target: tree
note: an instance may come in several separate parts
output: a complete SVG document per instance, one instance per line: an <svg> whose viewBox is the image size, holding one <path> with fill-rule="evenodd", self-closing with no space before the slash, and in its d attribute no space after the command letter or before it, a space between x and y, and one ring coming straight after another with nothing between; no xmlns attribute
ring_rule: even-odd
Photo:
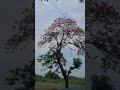
<svg viewBox="0 0 120 90"><path fill-rule="evenodd" d="M35 33L35 19L34 15L35 17L34 8L34 0L32 0L33 2L31 6L33 7L29 8L25 8L22 12L19 18L20 19L15 20L14 25L13 23L13 28L14 32L12 36L6 41L5 45L5 49L9 52L11 53L12 52L18 49L19 48L23 48L27 47L27 45L31 44L32 41L32 45L33 43L34 45ZM35 82L35 71L34 73L35 68L34 65L35 67L35 62L33 61L35 61L34 57L30 60L29 64L24 64L26 65L22 68L17 68L19 67L13 68L13 69L9 71L11 75L12 76L9 76L5 79L8 85L12 85L12 86L17 84L18 83L23 84L24 87L20 88L17 88L17 90L32 90L30 89L34 90ZM33 44L33 47L30 48L33 52L34 55L34 46Z"/></svg>
<svg viewBox="0 0 120 90"><path fill-rule="evenodd" d="M119 8L117 7L112 6L108 1L105 2L101 1L97 2L96 0L89 0L91 1L86 1L86 19L86 31L87 35L85 35L90 37L86 37L86 47L88 43L89 44L90 44L97 48L104 56L101 60L102 62L102 67L105 71L109 69L114 71L118 73L120 73L120 44L120 33L118 27L117 27L120 23L120 17Z"/></svg>
<svg viewBox="0 0 120 90"><path fill-rule="evenodd" d="M44 77L50 79L61 79L61 77L57 74L51 71L50 71L46 73Z"/></svg>
<svg viewBox="0 0 120 90"><path fill-rule="evenodd" d="M25 68L17 68L17 67L11 70L10 69L11 76L10 76L6 78L7 84L12 86L13 85L17 84L21 84L21 83L25 86L21 88L23 89L21 90L34 90L35 77L33 76L35 76L34 67L34 58L33 60L28 63L30 64L27 64L23 67ZM19 89L18 87L17 89Z"/></svg>
<svg viewBox="0 0 120 90"><path fill-rule="evenodd" d="M92 85L91 90L114 90L114 88L111 83L111 81L109 77L103 75L99 76L95 75L92 75L91 77L92 83Z"/></svg>
<svg viewBox="0 0 120 90"><path fill-rule="evenodd" d="M79 69L79 67L80 67L82 63L80 57L79 59L79 55L84 55L84 45L85 31L77 25L76 21L73 20L69 18L68 19L64 18L59 18L55 20L54 21L50 27L48 27L48 31L47 29L44 35L41 35L41 39L39 43L38 42L38 47L41 47L46 44L50 44L49 46L49 50L45 55L41 55L39 60L42 64L44 68L45 65L48 69L53 69L51 68L56 67L56 70L53 72L60 73L59 70L59 68L64 78L65 83L65 87L68 88L68 78L73 69ZM73 65L69 67L69 70L65 69L66 64L67 60L64 56L62 51L64 48L69 49L67 50L73 51L73 49L76 49L78 57L76 59L74 56L73 61Z"/></svg>
<svg viewBox="0 0 120 90"><path fill-rule="evenodd" d="M14 32L12 36L9 38L5 44L5 49L9 51L13 51L12 52L18 49L19 48L23 48L30 42L34 42L35 36L35 17L34 4L34 0L33 0L32 7L30 8L25 8L21 13L20 17L16 20L14 21L13 28ZM32 49L34 49L33 47Z"/></svg>

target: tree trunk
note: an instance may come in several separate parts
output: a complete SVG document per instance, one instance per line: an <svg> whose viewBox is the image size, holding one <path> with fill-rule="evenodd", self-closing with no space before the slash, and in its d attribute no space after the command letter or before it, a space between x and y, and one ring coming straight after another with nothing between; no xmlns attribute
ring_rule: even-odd
<svg viewBox="0 0 120 90"><path fill-rule="evenodd" d="M68 77L66 77L65 79L64 77L65 83L65 88L69 88L68 83Z"/></svg>

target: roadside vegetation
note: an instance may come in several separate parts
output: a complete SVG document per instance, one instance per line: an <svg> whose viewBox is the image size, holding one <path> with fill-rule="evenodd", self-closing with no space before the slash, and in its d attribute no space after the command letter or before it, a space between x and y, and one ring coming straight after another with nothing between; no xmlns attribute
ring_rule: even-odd
<svg viewBox="0 0 120 90"><path fill-rule="evenodd" d="M36 83L40 83L53 84L57 84L64 85L64 79L60 77L56 78L52 77L53 78L49 78L45 76L36 75L35 77L35 81ZM72 76L70 76L69 79L69 85L72 86L84 86L85 84L85 78L80 78Z"/></svg>

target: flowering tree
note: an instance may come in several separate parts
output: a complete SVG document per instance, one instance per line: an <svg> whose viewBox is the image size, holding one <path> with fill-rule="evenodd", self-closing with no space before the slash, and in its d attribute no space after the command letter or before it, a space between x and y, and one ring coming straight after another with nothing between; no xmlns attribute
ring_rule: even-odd
<svg viewBox="0 0 120 90"><path fill-rule="evenodd" d="M37 59L43 64L41 65L48 67L46 68L53 69L51 68L56 67L55 71L53 72L59 73L61 72L64 78L65 82L65 87L68 88L68 78L72 70L76 69L80 69L78 68L80 67L82 63L80 57L79 59L79 55L84 55L84 50L85 44L84 46L85 40L84 41L85 37L85 31L77 25L76 21L73 20L69 18L68 19L64 18L59 18L55 20L54 21L50 27L48 27L48 31L47 29L44 35L41 35L41 39L39 43L38 44L39 47L42 47L43 45L48 44L49 46L49 51L44 55L40 56L40 59ZM64 56L62 51L64 47L65 48L69 50L73 50L77 51L78 58L74 57L73 60L73 64L74 65L70 66L68 70L65 68L67 60L68 61Z"/></svg>

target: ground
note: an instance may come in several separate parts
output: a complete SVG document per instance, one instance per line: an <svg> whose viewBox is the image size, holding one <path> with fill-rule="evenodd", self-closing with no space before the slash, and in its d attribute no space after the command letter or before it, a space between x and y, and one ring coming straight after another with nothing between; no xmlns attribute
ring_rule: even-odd
<svg viewBox="0 0 120 90"><path fill-rule="evenodd" d="M40 83L36 83L35 86L35 90L65 90L67 89L64 89L64 85L58 84L52 84ZM66 90L69 90L85 90L85 87L83 86L73 87L75 86L70 86L70 88Z"/></svg>

